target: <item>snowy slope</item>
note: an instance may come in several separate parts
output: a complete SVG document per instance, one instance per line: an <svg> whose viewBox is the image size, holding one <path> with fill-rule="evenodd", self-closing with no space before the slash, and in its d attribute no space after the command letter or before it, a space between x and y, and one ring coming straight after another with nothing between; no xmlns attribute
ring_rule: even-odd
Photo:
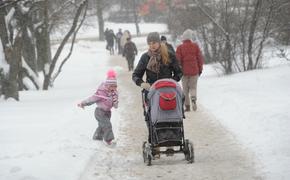
<svg viewBox="0 0 290 180"><path fill-rule="evenodd" d="M239 140L250 148L254 152L265 167L265 172L270 179L287 179L290 175L290 138L289 134L290 124L290 113L289 109L290 105L290 66L286 64L277 66L268 69L258 70L226 76L218 77L207 76L207 74L202 75L199 84L198 90L200 101L206 109L216 116L226 128L233 132Z"/></svg>

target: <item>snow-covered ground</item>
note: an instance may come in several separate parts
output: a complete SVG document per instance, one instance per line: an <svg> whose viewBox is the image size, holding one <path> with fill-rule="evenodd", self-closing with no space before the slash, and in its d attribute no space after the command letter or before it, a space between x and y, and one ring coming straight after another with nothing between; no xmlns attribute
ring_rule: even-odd
<svg viewBox="0 0 290 180"><path fill-rule="evenodd" d="M97 86L105 77L105 73L109 68L108 62L109 56L105 49L105 43L93 41L79 41L71 58L64 67L63 71L55 83L54 88L48 91L25 91L20 93L20 101L16 102L12 100L5 101L0 98L0 179L7 180L77 180L93 154L97 152L101 157L108 150L90 139L97 124L93 117L93 105L83 110L76 107L76 103L92 94ZM256 155L257 160L265 174L266 179L277 180L288 179L290 175L290 135L289 131L290 127L290 63L280 59L275 58L269 48L269 53L264 57L269 60L267 64L268 68L226 76L217 75L210 65L206 67L199 81L198 94L198 101L211 114L217 118L223 126L234 134L237 140ZM112 120L113 126L117 137L120 130L120 110L114 110ZM160 25L156 26L152 24L148 26L141 26L141 31L145 33L154 30L160 31ZM145 38L135 39L139 47L144 47ZM129 29L127 26L117 25L111 25L116 28ZM114 67L119 72L128 70L120 67ZM95 34L90 31L85 35ZM123 101L130 101L129 97ZM132 31L135 26L131 25ZM81 37L86 36L82 33Z"/></svg>
<svg viewBox="0 0 290 180"><path fill-rule="evenodd" d="M202 76L199 82L199 87L198 91L200 103L211 113L228 129L245 145L249 147L255 154L264 167L264 170L270 180L283 179L288 179L290 176L290 138L289 134L290 122L290 113L289 109L290 105L290 63L277 65L279 59L273 58L271 59L276 61L274 67L268 64L268 68L226 76L216 77L206 73L212 71L211 67L206 67L205 72ZM272 58L269 56L266 58Z"/></svg>

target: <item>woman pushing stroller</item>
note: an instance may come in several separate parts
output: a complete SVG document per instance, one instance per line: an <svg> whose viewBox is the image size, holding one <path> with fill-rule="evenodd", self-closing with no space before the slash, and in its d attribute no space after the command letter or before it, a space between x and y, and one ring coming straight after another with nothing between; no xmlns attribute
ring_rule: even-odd
<svg viewBox="0 0 290 180"><path fill-rule="evenodd" d="M132 75L132 78L136 85L140 86L144 89L149 90L151 85L156 81L160 79L167 78L171 78L179 82L182 76L182 71L174 54L170 52L165 44L161 42L160 36L158 32L150 32L147 37L148 51L143 54L140 59L139 62ZM142 78L146 72L146 81L144 82Z"/></svg>
<svg viewBox="0 0 290 180"><path fill-rule="evenodd" d="M161 42L160 36L158 32L150 32L147 37L148 51L143 54L140 59L139 62L132 75L132 79L137 85L146 90L145 92L145 98L147 98L147 94L152 84L156 81L160 79L167 78L173 79L179 82L182 76L182 71L174 54L170 52L165 44ZM143 80L143 77L146 72L146 81ZM146 123L148 127L148 122L146 122ZM149 139L150 142L150 136Z"/></svg>

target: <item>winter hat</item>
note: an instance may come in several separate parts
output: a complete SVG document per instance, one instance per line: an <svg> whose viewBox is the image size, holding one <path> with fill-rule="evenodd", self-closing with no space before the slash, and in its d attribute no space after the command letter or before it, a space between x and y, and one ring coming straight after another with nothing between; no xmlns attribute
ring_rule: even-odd
<svg viewBox="0 0 290 180"><path fill-rule="evenodd" d="M107 74L107 78L105 82L107 85L117 85L116 73L113 69L109 69L111 70L108 70Z"/></svg>
<svg viewBox="0 0 290 180"><path fill-rule="evenodd" d="M161 37L161 41L166 41L167 40L165 36L162 35Z"/></svg>
<svg viewBox="0 0 290 180"><path fill-rule="evenodd" d="M160 42L161 40L160 41L160 36L158 32L150 32L147 37L147 43L149 44L151 42Z"/></svg>
<svg viewBox="0 0 290 180"><path fill-rule="evenodd" d="M190 29L186 29L188 30L185 30L182 36L182 40L184 41L185 40L192 40L193 31Z"/></svg>

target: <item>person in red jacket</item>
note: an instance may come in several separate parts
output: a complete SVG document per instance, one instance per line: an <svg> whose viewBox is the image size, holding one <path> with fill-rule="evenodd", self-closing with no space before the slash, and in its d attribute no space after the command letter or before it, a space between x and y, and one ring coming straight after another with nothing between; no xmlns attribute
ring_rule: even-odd
<svg viewBox="0 0 290 180"><path fill-rule="evenodd" d="M197 108L196 102L197 100L197 84L198 78L201 74L203 69L203 62L204 62L202 54L200 49L198 45L190 40L192 39L193 31L189 29L186 29L182 35L183 43L177 47L176 52L176 56L180 63L183 71L182 83L183 89L185 96L185 111L190 111L190 101L191 99L192 108L195 112Z"/></svg>

